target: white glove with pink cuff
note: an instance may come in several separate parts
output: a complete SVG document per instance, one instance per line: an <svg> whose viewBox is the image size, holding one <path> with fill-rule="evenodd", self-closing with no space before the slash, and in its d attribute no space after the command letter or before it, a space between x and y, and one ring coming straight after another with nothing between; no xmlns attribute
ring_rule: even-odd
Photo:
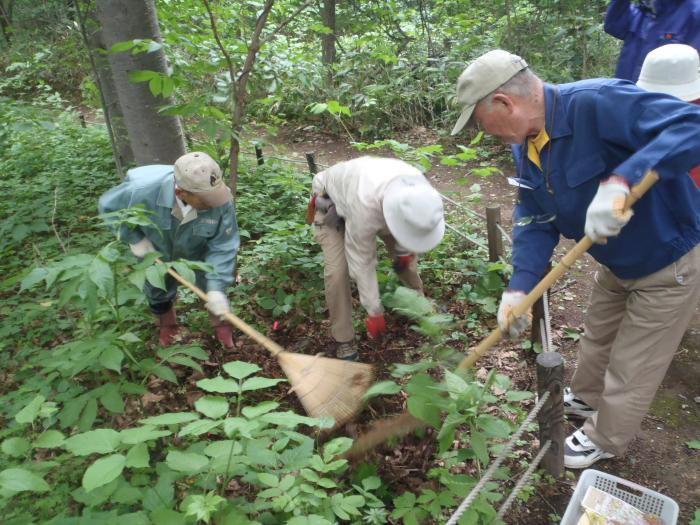
<svg viewBox="0 0 700 525"><path fill-rule="evenodd" d="M524 300L526 296L525 292L514 290L507 290L503 292L497 315L497 319L498 325L504 337L510 339L516 339L530 326L532 318L531 308L523 315L514 318L511 311Z"/></svg>
<svg viewBox="0 0 700 525"><path fill-rule="evenodd" d="M631 219L632 211L623 212L624 203L629 193L629 187L624 178L615 175L601 182L597 191L586 212L585 233L594 243L605 244L608 237L619 235L622 228Z"/></svg>

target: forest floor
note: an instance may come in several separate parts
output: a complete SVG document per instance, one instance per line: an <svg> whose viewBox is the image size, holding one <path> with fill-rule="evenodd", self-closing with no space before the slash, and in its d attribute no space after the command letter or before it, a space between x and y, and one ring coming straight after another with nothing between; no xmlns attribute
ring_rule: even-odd
<svg viewBox="0 0 700 525"><path fill-rule="evenodd" d="M688 441L700 439L700 315L696 309L696 313L637 436L624 456L599 462L593 467L657 491L674 499L680 506L679 524L691 523L695 508L700 507L700 451L689 448ZM551 290L550 305L553 347L565 357L567 382L575 369L578 345L572 333L582 330L583 318L592 284L596 263L587 255ZM261 136L264 146L264 154L293 159L305 164L305 153L313 152L320 168L365 154L352 147L346 139L321 133L315 128L282 128L276 137ZM402 441L401 446L381 448L375 453L383 456L381 472L398 494L401 486L415 490L424 482L431 451L435 449L434 439L411 436ZM563 516L579 474L573 471L555 484L539 483L528 502L511 507L507 523L535 525L557 522L553 515ZM483 358L479 366L487 368L495 367L512 377L516 388L536 390L536 380L532 359L524 359L519 346L509 342L503 342ZM503 228L510 232L510 220L515 193L503 174L472 181L481 184L482 201L479 205L464 204L483 214L485 206L500 205ZM380 376L388 364L410 358L411 336L406 326L395 326L383 347L378 349L365 344L363 355L378 365ZM456 182L465 175L458 169L437 165L427 175L436 187L456 201L469 187ZM401 137L404 142L425 144L438 143L438 137L423 128ZM287 334L289 345L299 349L319 341ZM574 244L565 240L557 247L560 256ZM580 422L568 421L566 431L570 435ZM504 161L502 168L506 175L512 168L509 161ZM368 419L381 416L370 406ZM382 406L380 411L390 413L391 407Z"/></svg>

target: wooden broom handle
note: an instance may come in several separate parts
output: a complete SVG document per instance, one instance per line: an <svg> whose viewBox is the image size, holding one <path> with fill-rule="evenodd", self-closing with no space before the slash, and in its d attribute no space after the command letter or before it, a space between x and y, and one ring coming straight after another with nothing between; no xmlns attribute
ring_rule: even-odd
<svg viewBox="0 0 700 525"><path fill-rule="evenodd" d="M223 317L242 332L269 351L274 356L286 350L275 342L262 334L237 316L230 312L226 312ZM170 267L167 272L180 283L188 288L204 301L207 302L207 294L195 285L191 283ZM163 261L157 258L157 262L163 264Z"/></svg>
<svg viewBox="0 0 700 525"><path fill-rule="evenodd" d="M553 283L559 279L592 245L593 241L586 234L562 259L526 296L523 301L514 307L510 315L516 318L526 313ZM463 370L469 368L503 337L500 328L496 328L469 353L458 365L458 369ZM659 178L657 171L649 170L640 182L632 187L625 201L623 211L629 210L634 203L638 201Z"/></svg>

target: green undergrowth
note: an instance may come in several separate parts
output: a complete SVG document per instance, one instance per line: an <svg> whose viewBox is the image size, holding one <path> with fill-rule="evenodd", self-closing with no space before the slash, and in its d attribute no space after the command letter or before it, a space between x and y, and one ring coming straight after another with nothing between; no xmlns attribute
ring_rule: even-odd
<svg viewBox="0 0 700 525"><path fill-rule="evenodd" d="M428 298L400 287L385 255L377 269L384 301L392 316L407 316L420 336L419 361L389 366L390 378L373 386L366 399L380 407L384 396L404 397L411 412L436 430L437 448L416 492L400 489L382 472L380 457L353 467L339 456L353 444L347 437L320 437L333 421L296 414L286 400L287 380L267 375L257 363L222 358L198 337L197 328L206 326L206 313L190 295L183 297L181 315L195 334L187 344L158 349L141 289L144 279L161 286L167 266L154 264L151 256L139 262L103 225L95 210L98 196L117 181L103 127L82 127L74 112L47 98L30 105L0 98L0 181L5 197L0 203L4 218L1 267L3 378L0 395L0 515L4 524L49 523L327 525L331 524L442 523L477 481L478 476L524 415L520 403L531 394L514 390L509 377L492 373L478 381L472 374L451 372L473 339L483 333L479 321L492 313L509 267L504 263L486 263L481 252L450 233L438 248L420 260ZM234 311L265 331L268 321L276 318L317 332L324 317L322 259L310 228L302 223L311 179L288 165L272 162L256 167L244 165L238 184L237 214L243 243L238 261L239 283L230 290ZM459 523L492 523L501 497L493 481ZM142 209L109 217L135 226L149 219ZM479 226L470 218L451 214L449 219L480 239ZM171 265L190 280L203 264L177 260ZM510 470L502 467L495 479L509 479ZM478 187L472 187L471 200L479 200Z"/></svg>

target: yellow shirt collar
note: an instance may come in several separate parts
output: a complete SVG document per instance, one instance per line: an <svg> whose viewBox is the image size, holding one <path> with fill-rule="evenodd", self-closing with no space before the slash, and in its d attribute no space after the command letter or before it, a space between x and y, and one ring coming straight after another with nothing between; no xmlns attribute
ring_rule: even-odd
<svg viewBox="0 0 700 525"><path fill-rule="evenodd" d="M528 138L528 159L530 160L541 169L542 169L540 158L540 153L544 147L550 140L545 128L542 128L538 135L533 138Z"/></svg>

